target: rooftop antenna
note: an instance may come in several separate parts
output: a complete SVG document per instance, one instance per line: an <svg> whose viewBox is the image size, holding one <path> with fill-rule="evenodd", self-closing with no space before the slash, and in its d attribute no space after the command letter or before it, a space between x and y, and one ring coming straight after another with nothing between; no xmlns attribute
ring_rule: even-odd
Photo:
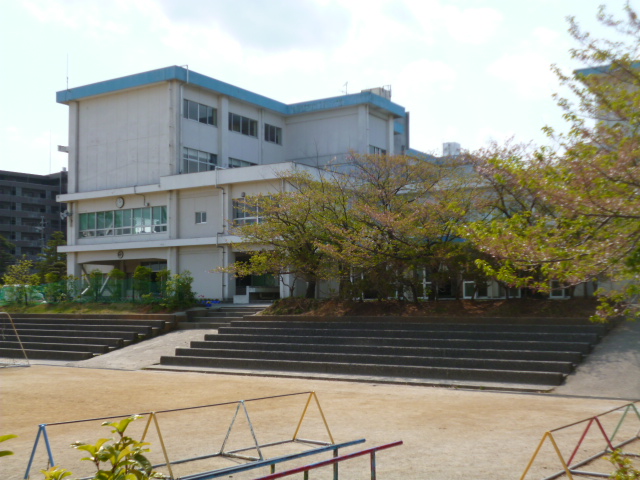
<svg viewBox="0 0 640 480"><path fill-rule="evenodd" d="M345 82L344 87L344 92L343 90L344 95L348 95L348 85L349 81Z"/></svg>
<svg viewBox="0 0 640 480"><path fill-rule="evenodd" d="M67 54L66 71L66 89L69 90L69 54Z"/></svg>
<svg viewBox="0 0 640 480"><path fill-rule="evenodd" d="M52 171L52 161L51 146L52 142L51 135L51 129L49 132L49 172L51 175Z"/></svg>

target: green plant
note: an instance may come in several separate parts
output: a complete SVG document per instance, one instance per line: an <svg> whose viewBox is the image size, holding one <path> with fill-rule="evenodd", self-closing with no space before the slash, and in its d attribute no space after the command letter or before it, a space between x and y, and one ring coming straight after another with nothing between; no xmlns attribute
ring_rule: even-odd
<svg viewBox="0 0 640 480"><path fill-rule="evenodd" d="M46 470L40 470L44 475L44 480L60 480L73 474L68 470L58 466L54 466Z"/></svg>
<svg viewBox="0 0 640 480"><path fill-rule="evenodd" d="M99 269L95 269L90 272L88 276L89 288L88 292L91 297L93 301L99 301L101 295L101 291L103 278L103 273Z"/></svg>
<svg viewBox="0 0 640 480"><path fill-rule="evenodd" d="M612 473L609 478L613 480L640 480L640 470L636 469L630 459L623 455L620 450L616 450L607 458L616 468L615 472Z"/></svg>
<svg viewBox="0 0 640 480"><path fill-rule="evenodd" d="M138 291L138 295L141 299L144 293L149 293L149 290L151 279L153 272L151 268L139 265L135 270L133 276L133 285L134 291Z"/></svg>
<svg viewBox="0 0 640 480"><path fill-rule="evenodd" d="M166 478L163 474L153 471L152 465L145 455L150 449L146 447L150 444L138 441L124 434L130 423L141 417L134 415L115 422L104 422L102 426L112 427L111 433L116 434L115 438L101 438L94 444L88 444L80 442L72 443L72 447L89 454L81 460L90 461L95 465L96 472L92 480L145 480L157 478L161 479ZM46 480L59 480L72 474L68 470L58 467L53 467L47 470L42 470Z"/></svg>
<svg viewBox="0 0 640 480"><path fill-rule="evenodd" d="M126 278L126 273L119 269L113 268L108 274L109 279L112 283L112 296L114 300L119 300L123 297L124 291L124 281Z"/></svg>
<svg viewBox="0 0 640 480"><path fill-rule="evenodd" d="M15 438L18 436L11 434L7 434L9 435L4 435L0 436L0 443L13 438ZM11 455L13 455L13 452L8 450L0 450L0 457Z"/></svg>
<svg viewBox="0 0 640 480"><path fill-rule="evenodd" d="M186 270L180 274L173 275L166 281L165 297L161 303L161 307L172 309L191 307L196 301L195 294L192 289L193 278L190 271Z"/></svg>

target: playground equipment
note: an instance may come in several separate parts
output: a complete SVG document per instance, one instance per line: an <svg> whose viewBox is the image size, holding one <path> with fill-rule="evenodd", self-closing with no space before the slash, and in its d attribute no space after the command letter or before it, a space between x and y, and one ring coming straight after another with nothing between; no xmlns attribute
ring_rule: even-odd
<svg viewBox="0 0 640 480"><path fill-rule="evenodd" d="M628 416L630 412L635 413L635 418L640 422L639 400L610 410L595 416L584 419L549 431L544 434L530 461L520 479L524 480L546 441L550 442L562 466L562 470L547 477L543 480L551 480L566 475L568 479L573 480L575 475L605 478L610 478L610 473L579 470L579 468L587 465L613 452L640 439L640 428L627 439L617 440L618 436L629 417L633 418L633 414ZM562 453L556 438L560 432L582 425L586 425L567 461ZM585 447L585 441L593 425L597 426L597 431L606 445L603 450L593 451L593 448L587 448L589 453L587 458L577 460L579 450ZM603 419L609 415L609 419L616 414L621 414L620 419L616 424L612 434L608 435L603 425ZM623 456L640 457L637 453L621 452Z"/></svg>
<svg viewBox="0 0 640 480"><path fill-rule="evenodd" d="M147 419L141 441L145 440L152 431L156 432L162 454L163 462L154 465L154 468L163 467L168 471L169 478L176 480L205 480L224 477L243 471L264 467L270 467L271 474L275 473L275 466L281 463L305 457L329 452L333 454L334 480L339 478L338 464L347 458L339 457L339 450L351 446L364 443L364 438L342 443L335 442L316 394L312 391L280 395L191 407L156 411L137 414ZM168 414L235 405L235 410L219 450L196 456L175 459L170 456L160 425L162 419ZM307 396L305 405L292 437L266 443L260 443L247 408L247 403L291 397ZM45 446L48 466L56 465L48 431L51 427L89 422L112 420L130 416L131 415L118 415L107 417L77 420L39 425L38 430L24 478L28 480L41 439ZM220 457L251 462L238 465L179 476L174 471L175 465L215 458ZM329 441L302 439L299 434L312 402L316 405ZM231 449L229 439L240 418L245 420L250 433L251 445L240 448ZM312 449L265 459L264 449L285 444L303 444ZM375 451L390 447L385 446L365 451L360 455L372 454L372 473L375 469L374 463ZM246 453L252 450L256 452L255 457Z"/></svg>

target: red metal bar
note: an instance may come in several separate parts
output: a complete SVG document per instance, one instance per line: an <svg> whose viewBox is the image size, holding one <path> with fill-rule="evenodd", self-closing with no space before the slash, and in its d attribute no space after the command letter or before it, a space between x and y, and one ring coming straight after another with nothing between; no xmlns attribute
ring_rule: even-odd
<svg viewBox="0 0 640 480"><path fill-rule="evenodd" d="M598 415L581 420L575 422L570 424L559 427L549 431L550 433L556 432L560 430L574 426L592 419L596 417L600 417L629 406L633 405L640 402L640 401L635 401L609 410Z"/></svg>
<svg viewBox="0 0 640 480"><path fill-rule="evenodd" d="M594 421L596 422L607 444L613 452L614 448L599 419L599 416L595 416L590 420L581 437L567 464L570 466L582 443L589 429Z"/></svg>
<svg viewBox="0 0 640 480"><path fill-rule="evenodd" d="M344 455L323 461L289 470L280 472L255 479L256 480L272 480L303 472L307 472L311 470L338 463L350 459L369 454L374 454L378 451L398 446L403 444L403 441L398 441L392 443Z"/></svg>

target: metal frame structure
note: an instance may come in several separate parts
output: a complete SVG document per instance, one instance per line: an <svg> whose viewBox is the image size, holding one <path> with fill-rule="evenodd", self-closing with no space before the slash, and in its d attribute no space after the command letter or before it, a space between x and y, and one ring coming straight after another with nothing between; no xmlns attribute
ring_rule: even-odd
<svg viewBox="0 0 640 480"><path fill-rule="evenodd" d="M16 363L0 364L1 367L29 367L30 363L25 349L22 343L14 322L11 316L8 312L0 312L0 315L5 315L7 316L12 327L17 340L19 344L25 359L27 365Z"/></svg>
<svg viewBox="0 0 640 480"><path fill-rule="evenodd" d="M154 468L166 466L172 480L180 480L173 473L172 465L216 457L224 457L245 460L252 462L259 462L260 466L270 465L273 469L275 464L295 458L331 450L337 455L338 449L364 442L364 439L340 444L336 444L329 428L327 421L315 392L314 391L279 395L206 405L149 412L136 415L146 416L147 420L141 440L144 441L153 423L154 428L158 436L164 459L164 463L156 464ZM164 414L231 405L236 405L235 413L230 423L219 451L201 456L174 460L170 459L166 448L159 421L159 415ZM246 407L246 403L295 396L308 395L306 403L292 438L275 442L260 444L255 433L252 422ZM130 414L45 424L40 423L24 478L28 480L41 435L47 451L49 467L55 465L47 428L52 426L99 421L105 421L132 416ZM298 437L302 425L313 399L316 403L330 441L326 442L315 440L302 439ZM253 445L244 448L233 450L225 450L226 445L235 424L238 415L242 410L247 420L253 441ZM269 460L265 460L262 449L273 446L296 442L320 447L310 451ZM217 470L210 471L184 477L184 479L201 480L219 477ZM258 452L258 457L249 456L242 453L254 449ZM223 475L229 475L229 471L245 466L241 465L230 469L224 469Z"/></svg>
<svg viewBox="0 0 640 480"><path fill-rule="evenodd" d="M626 439L614 445L614 440L630 411L634 412L640 422L639 400L607 411L598 415L581 420L549 431L545 433L523 473L520 480L524 480L542 447L546 440L549 439L562 465L562 470L544 479L551 480L566 474L569 479L573 480L575 475L609 478L610 474L583 471L578 469L630 443L640 439L640 428L633 437ZM577 426L585 423L586 425L569 459L565 460L554 437L554 433L568 428ZM605 449L592 455L585 459L576 463L573 462L590 429L595 423L606 444ZM622 410L622 415L611 436L608 436L600 420L604 416ZM626 456L640 457L638 454L623 452L621 453Z"/></svg>
<svg viewBox="0 0 640 480"><path fill-rule="evenodd" d="M335 468L340 462L365 455L370 455L370 476L371 480L377 480L376 463L376 452L382 450L398 446L403 444L403 441L397 441L392 443L348 454L312 464L277 473L273 473L269 475L255 479L256 480L272 480L303 472L304 474L304 480L309 480L309 471L326 466L333 465ZM336 470L334 468L334 480L338 480L335 474Z"/></svg>

